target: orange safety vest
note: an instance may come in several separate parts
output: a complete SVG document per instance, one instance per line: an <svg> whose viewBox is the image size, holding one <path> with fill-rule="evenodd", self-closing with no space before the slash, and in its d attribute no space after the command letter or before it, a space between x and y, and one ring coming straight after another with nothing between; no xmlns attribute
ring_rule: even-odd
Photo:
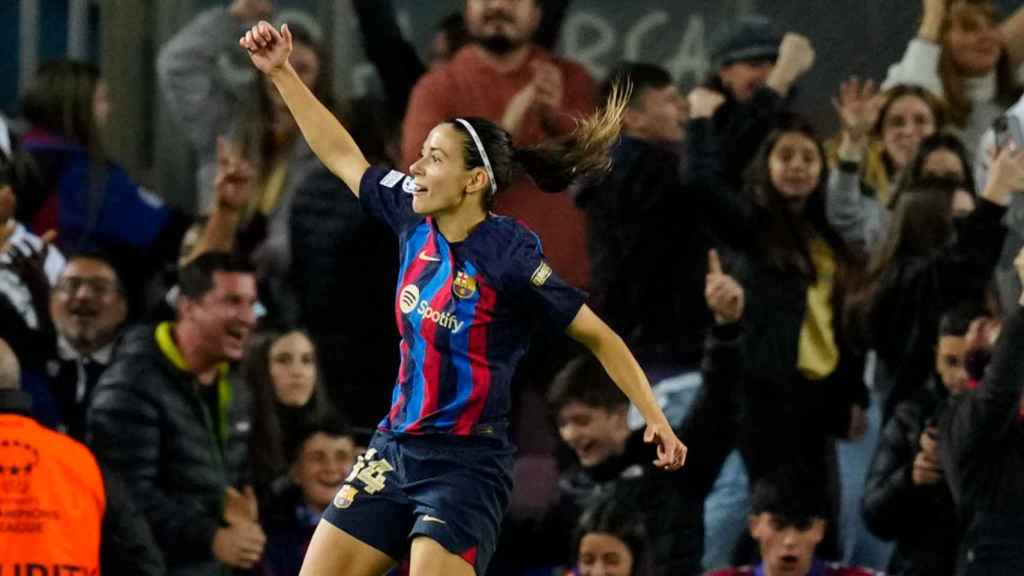
<svg viewBox="0 0 1024 576"><path fill-rule="evenodd" d="M102 476L95 458L85 446L71 438L43 427L30 418L13 414L0 414L0 576L94 576L100 574L100 542L101 528L106 502Z"/></svg>

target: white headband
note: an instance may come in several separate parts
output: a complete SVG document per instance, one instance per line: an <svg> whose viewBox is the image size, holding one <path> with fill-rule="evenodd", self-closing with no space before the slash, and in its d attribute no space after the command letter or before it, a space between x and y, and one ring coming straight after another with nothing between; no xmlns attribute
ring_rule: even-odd
<svg viewBox="0 0 1024 576"><path fill-rule="evenodd" d="M476 131L468 121L462 118L456 118L455 121L459 123L467 129L477 149L481 156L484 167L489 177L492 194L497 194L497 186L495 176L491 164L484 148L483 144Z"/></svg>

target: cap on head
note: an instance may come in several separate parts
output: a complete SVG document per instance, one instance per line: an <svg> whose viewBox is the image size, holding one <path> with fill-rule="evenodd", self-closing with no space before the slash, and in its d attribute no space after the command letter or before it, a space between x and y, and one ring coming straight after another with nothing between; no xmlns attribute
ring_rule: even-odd
<svg viewBox="0 0 1024 576"><path fill-rule="evenodd" d="M736 25L720 36L713 43L711 56L714 64L719 67L740 61L773 60L777 59L779 52L779 47L783 37L771 19L762 15L748 15L739 19Z"/></svg>

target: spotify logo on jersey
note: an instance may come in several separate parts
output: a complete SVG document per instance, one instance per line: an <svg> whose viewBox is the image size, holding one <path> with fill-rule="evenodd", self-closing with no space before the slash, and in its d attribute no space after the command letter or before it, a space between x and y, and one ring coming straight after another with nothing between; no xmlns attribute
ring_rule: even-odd
<svg viewBox="0 0 1024 576"><path fill-rule="evenodd" d="M454 333L458 333L466 322L460 319L452 312L446 312L432 308L431 303L425 300L420 301L421 295L417 286L411 284L404 287L399 294L399 307L403 314L409 314L414 313L422 318L430 321Z"/></svg>
<svg viewBox="0 0 1024 576"><path fill-rule="evenodd" d="M420 298L420 292L417 286L413 284L409 284L402 289L399 298L399 307L403 313L408 314L414 310Z"/></svg>

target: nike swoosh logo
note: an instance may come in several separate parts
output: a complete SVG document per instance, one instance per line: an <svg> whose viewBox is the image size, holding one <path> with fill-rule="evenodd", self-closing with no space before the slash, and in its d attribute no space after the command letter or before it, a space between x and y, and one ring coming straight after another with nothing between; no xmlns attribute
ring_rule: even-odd
<svg viewBox="0 0 1024 576"><path fill-rule="evenodd" d="M425 522L430 522L444 525L448 524L445 521L430 515L425 515L421 518Z"/></svg>
<svg viewBox="0 0 1024 576"><path fill-rule="evenodd" d="M419 253L419 259L432 262L439 262L442 260L438 257L427 255L425 251Z"/></svg>

